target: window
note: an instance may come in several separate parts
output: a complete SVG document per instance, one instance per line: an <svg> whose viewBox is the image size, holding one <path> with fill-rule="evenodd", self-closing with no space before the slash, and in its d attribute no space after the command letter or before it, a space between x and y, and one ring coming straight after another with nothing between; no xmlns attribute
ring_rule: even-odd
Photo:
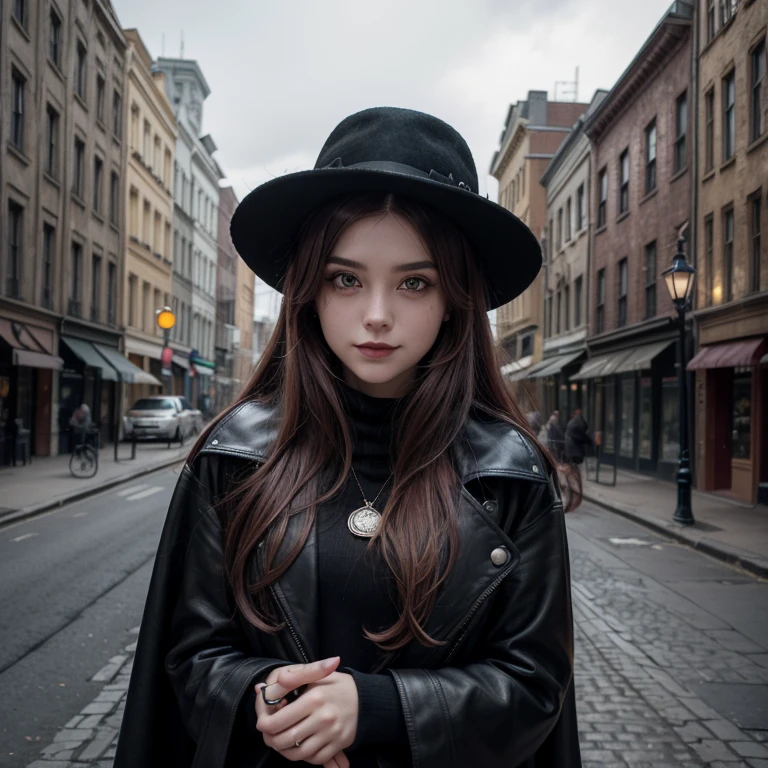
<svg viewBox="0 0 768 768"><path fill-rule="evenodd" d="M128 325L131 327L137 327L136 322L137 277L131 273L128 280Z"/></svg>
<svg viewBox="0 0 768 768"><path fill-rule="evenodd" d="M581 313L583 289L583 277L579 276L576 280L574 286L574 325L578 328L581 324Z"/></svg>
<svg viewBox="0 0 768 768"><path fill-rule="evenodd" d="M549 222L548 235L548 241L547 248L549 257L551 261L553 255L554 247L554 239L555 235L554 228L554 224L551 218Z"/></svg>
<svg viewBox="0 0 768 768"><path fill-rule="evenodd" d="M71 255L72 259L72 276L69 309L69 314L79 317L81 312L81 306L80 302L81 290L82 260L82 246L78 243L73 243Z"/></svg>
<svg viewBox="0 0 768 768"><path fill-rule="evenodd" d="M91 296L91 321L98 322L100 318L101 276L102 260L100 256L94 254L92 258L92 273Z"/></svg>
<svg viewBox="0 0 768 768"><path fill-rule="evenodd" d="M161 142L159 136L155 135L154 142L154 150L152 164L152 169L156 176L160 176L160 162Z"/></svg>
<svg viewBox="0 0 768 768"><path fill-rule="evenodd" d="M75 65L75 72L74 81L75 93L85 101L86 95L87 67L87 51L82 42L78 41L77 46L77 51Z"/></svg>
<svg viewBox="0 0 768 768"><path fill-rule="evenodd" d="M620 157L620 180L619 203L619 214L626 212L629 208L629 152L626 148Z"/></svg>
<svg viewBox="0 0 768 768"><path fill-rule="evenodd" d="M119 222L119 178L117 172L113 171L112 170L110 178L110 222L117 226Z"/></svg>
<svg viewBox="0 0 768 768"><path fill-rule="evenodd" d="M545 301L545 316L544 321L545 337L549 338L552 334L552 297L548 296Z"/></svg>
<svg viewBox="0 0 768 768"><path fill-rule="evenodd" d="M557 216L557 226L556 247L557 251L560 251L562 244L563 213L562 208L559 208Z"/></svg>
<svg viewBox="0 0 768 768"><path fill-rule="evenodd" d="M705 119L706 123L705 134L705 171L710 171L714 166L714 107L715 91L712 87L705 95Z"/></svg>
<svg viewBox="0 0 768 768"><path fill-rule="evenodd" d="M607 169L604 168L599 174L599 198L597 224L598 228L605 226L607 220L606 216L607 194L608 190Z"/></svg>
<svg viewBox="0 0 768 768"><path fill-rule="evenodd" d="M617 326L622 327L627 324L627 299L628 277L628 262L626 257L619 262L618 291L618 319Z"/></svg>
<svg viewBox="0 0 768 768"><path fill-rule="evenodd" d="M150 164L151 138L151 129L149 121L145 119L144 121L143 136L143 158L144 164L148 166Z"/></svg>
<svg viewBox="0 0 768 768"><path fill-rule="evenodd" d="M93 198L93 210L100 213L101 207L102 191L103 161L98 157L94 157L94 163Z"/></svg>
<svg viewBox="0 0 768 768"><path fill-rule="evenodd" d="M730 21L734 14L739 0L720 0L721 18L721 26L725 26Z"/></svg>
<svg viewBox="0 0 768 768"><path fill-rule="evenodd" d="M51 9L49 24L49 39L48 54L50 61L60 68L61 60L61 34L62 25L61 20L55 12Z"/></svg>
<svg viewBox="0 0 768 768"><path fill-rule="evenodd" d="M8 202L8 254L6 278L6 294L12 298L19 298L21 291L21 276L23 229L23 207L12 201Z"/></svg>
<svg viewBox="0 0 768 768"><path fill-rule="evenodd" d="M166 188L170 188L171 180L171 151L166 147L164 155L164 172L163 181Z"/></svg>
<svg viewBox="0 0 768 768"><path fill-rule="evenodd" d="M161 244L162 230L162 218L160 212L156 211L154 217L153 248L153 252L160 255L162 246Z"/></svg>
<svg viewBox="0 0 768 768"><path fill-rule="evenodd" d="M582 182L577 191L577 231L581 231L586 227L585 216L585 187Z"/></svg>
<svg viewBox="0 0 768 768"><path fill-rule="evenodd" d="M560 335L561 331L562 302L562 293L559 287L556 294L556 334Z"/></svg>
<svg viewBox="0 0 768 768"><path fill-rule="evenodd" d="M723 162L727 161L734 155L735 149L735 112L734 108L735 100L735 76L733 71L723 81Z"/></svg>
<svg viewBox="0 0 768 768"><path fill-rule="evenodd" d="M646 459L652 459L652 407L653 403L652 392L652 381L651 377L643 377L640 381L640 389L639 428L638 432L639 452L639 458Z"/></svg>
<svg viewBox="0 0 768 768"><path fill-rule="evenodd" d="M705 258L706 280L706 290L707 294L705 300L706 306L710 306L713 302L714 298L714 259L713 255L714 243L713 220L713 215L709 214L704 221Z"/></svg>
<svg viewBox="0 0 768 768"><path fill-rule="evenodd" d="M84 196L84 180L85 170L84 166L85 156L85 143L80 139L76 137L75 142L73 192L82 199Z"/></svg>
<svg viewBox="0 0 768 768"><path fill-rule="evenodd" d="M525 357L533 354L533 334L528 334L523 336L521 342L521 357Z"/></svg>
<svg viewBox="0 0 768 768"><path fill-rule="evenodd" d="M96 82L97 91L96 92L96 114L97 120L103 123L104 121L105 80L102 74L98 74Z"/></svg>
<svg viewBox="0 0 768 768"><path fill-rule="evenodd" d="M570 241L572 237L572 201L570 196L567 201L566 208L566 241Z"/></svg>
<svg viewBox="0 0 768 768"><path fill-rule="evenodd" d="M142 319L142 330L147 331L152 331L152 324L149 318L152 310L150 303L151 299L151 289L150 284L146 281L143 282L142 299L142 311L141 315Z"/></svg>
<svg viewBox="0 0 768 768"><path fill-rule="evenodd" d="M657 247L655 241L645 246L645 318L649 319L655 316L656 312L656 289L657 269L656 265L657 255Z"/></svg>
<svg viewBox="0 0 768 768"><path fill-rule="evenodd" d="M685 168L687 163L687 147L686 143L687 133L687 92L685 92L676 100L676 134L674 154L674 171L678 172Z"/></svg>
<svg viewBox="0 0 768 768"><path fill-rule="evenodd" d="M677 377L667 377L662 379L662 393L661 444L661 459L667 461L674 461L679 457L680 449L679 404L679 386Z"/></svg>
<svg viewBox="0 0 768 768"><path fill-rule="evenodd" d="M112 114L112 130L115 138L121 139L122 135L122 101L119 93L116 89L113 93Z"/></svg>
<svg viewBox="0 0 768 768"><path fill-rule="evenodd" d="M656 166L657 144L657 134L656 119L646 128L645 136L646 156L645 190L646 195L656 188Z"/></svg>
<svg viewBox="0 0 768 768"><path fill-rule="evenodd" d="M750 142L757 140L765 130L765 106L762 99L766 78L766 42L764 38L753 51L750 56L751 64Z"/></svg>
<svg viewBox="0 0 768 768"><path fill-rule="evenodd" d="M108 262L107 289L107 324L111 326L116 326L116 309L117 287L117 268L114 262Z"/></svg>
<svg viewBox="0 0 768 768"><path fill-rule="evenodd" d="M711 41L714 38L716 30L715 23L715 0L708 0L707 5L707 42Z"/></svg>
<svg viewBox="0 0 768 768"><path fill-rule="evenodd" d="M18 21L21 26L26 28L26 21L27 13L26 0L14 0L13 5L13 16Z"/></svg>
<svg viewBox="0 0 768 768"><path fill-rule="evenodd" d="M47 116L46 129L46 148L44 162L44 169L52 178L57 178L58 174L58 137L59 115L51 105L48 105L46 112Z"/></svg>
<svg viewBox="0 0 768 768"><path fill-rule="evenodd" d="M564 328L566 332L570 330L570 285L566 284L564 288Z"/></svg>
<svg viewBox="0 0 768 768"><path fill-rule="evenodd" d="M43 231L42 272L41 299L41 303L44 308L51 309L52 303L53 266L55 255L55 231L54 227L48 224L43 224Z"/></svg>
<svg viewBox="0 0 768 768"><path fill-rule="evenodd" d="M749 212L751 220L751 224L750 228L751 232L751 247L750 292L756 292L760 290L761 245L761 193L759 189L749 200Z"/></svg>
<svg viewBox="0 0 768 768"><path fill-rule="evenodd" d="M15 69L12 69L12 82L11 129L10 136L11 144L20 150L24 150L24 116L25 86L26 82L22 75Z"/></svg>
<svg viewBox="0 0 768 768"><path fill-rule="evenodd" d="M626 375L621 377L620 382L621 389L620 408L620 448L619 452L622 457L632 458L634 453L635 399L635 379L634 375Z"/></svg>
<svg viewBox="0 0 768 768"><path fill-rule="evenodd" d="M597 292L596 315L596 334L602 333L604 329L604 315L605 293L605 269L603 268L597 272Z"/></svg>
<svg viewBox="0 0 768 768"><path fill-rule="evenodd" d="M131 108L131 119L130 134L131 152L137 152L139 148L139 107L134 103Z"/></svg>
<svg viewBox="0 0 768 768"><path fill-rule="evenodd" d="M732 207L724 212L723 217L723 267L723 302L730 302L733 298L733 268L734 212Z"/></svg>
<svg viewBox="0 0 768 768"><path fill-rule="evenodd" d="M145 200L143 207L143 217L142 240L142 244L149 247L150 241L150 225L151 209L149 201Z"/></svg>
<svg viewBox="0 0 768 768"><path fill-rule="evenodd" d="M734 372L733 383L732 458L749 460L751 456L751 408L752 394L751 390L752 374L750 368L736 368Z"/></svg>

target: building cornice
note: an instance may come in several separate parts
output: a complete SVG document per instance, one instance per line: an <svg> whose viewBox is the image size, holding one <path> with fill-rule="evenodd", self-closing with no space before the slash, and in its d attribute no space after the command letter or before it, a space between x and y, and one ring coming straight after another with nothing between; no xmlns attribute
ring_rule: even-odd
<svg viewBox="0 0 768 768"><path fill-rule="evenodd" d="M514 129L505 145L498 153L492 170L492 174L499 182L511 161L522 145L527 133L527 120L524 118L518 118Z"/></svg>

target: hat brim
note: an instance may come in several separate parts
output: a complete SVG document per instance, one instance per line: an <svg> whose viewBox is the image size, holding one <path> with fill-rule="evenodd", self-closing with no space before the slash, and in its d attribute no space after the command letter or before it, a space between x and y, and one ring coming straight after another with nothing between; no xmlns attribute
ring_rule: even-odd
<svg viewBox="0 0 768 768"><path fill-rule="evenodd" d="M505 208L473 192L430 179L381 170L346 168L332 168L297 172L273 179L256 188L241 201L232 217L230 231L234 246L249 268L267 284L279 291L296 237L307 216L319 206L333 198L349 194L376 191L402 194L434 208L454 221L471 242L488 285L489 310L510 302L528 288L539 273L542 263L541 248L536 238L526 225Z"/></svg>

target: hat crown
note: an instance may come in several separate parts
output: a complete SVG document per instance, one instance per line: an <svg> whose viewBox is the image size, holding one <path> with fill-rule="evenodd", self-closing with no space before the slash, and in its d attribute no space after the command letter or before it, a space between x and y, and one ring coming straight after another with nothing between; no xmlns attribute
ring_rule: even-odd
<svg viewBox="0 0 768 768"><path fill-rule="evenodd" d="M467 143L456 130L443 121L431 115L413 110L390 107L378 107L361 111L346 118L333 130L322 148L314 169L327 168L339 159L343 167L372 162L391 162L413 167L427 174L434 171L445 177L451 176L455 183L461 183L478 193L478 180L476 167Z"/></svg>

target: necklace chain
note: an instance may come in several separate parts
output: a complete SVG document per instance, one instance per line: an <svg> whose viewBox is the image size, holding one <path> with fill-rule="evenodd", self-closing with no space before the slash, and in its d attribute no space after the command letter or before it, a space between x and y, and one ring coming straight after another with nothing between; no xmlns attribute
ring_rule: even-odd
<svg viewBox="0 0 768 768"><path fill-rule="evenodd" d="M382 492L389 482L393 475L392 472L372 502L369 502L366 498L365 493L362 488L355 472L354 467L350 467L352 471L355 480L359 488L365 504L367 506L373 508L375 504Z"/></svg>

